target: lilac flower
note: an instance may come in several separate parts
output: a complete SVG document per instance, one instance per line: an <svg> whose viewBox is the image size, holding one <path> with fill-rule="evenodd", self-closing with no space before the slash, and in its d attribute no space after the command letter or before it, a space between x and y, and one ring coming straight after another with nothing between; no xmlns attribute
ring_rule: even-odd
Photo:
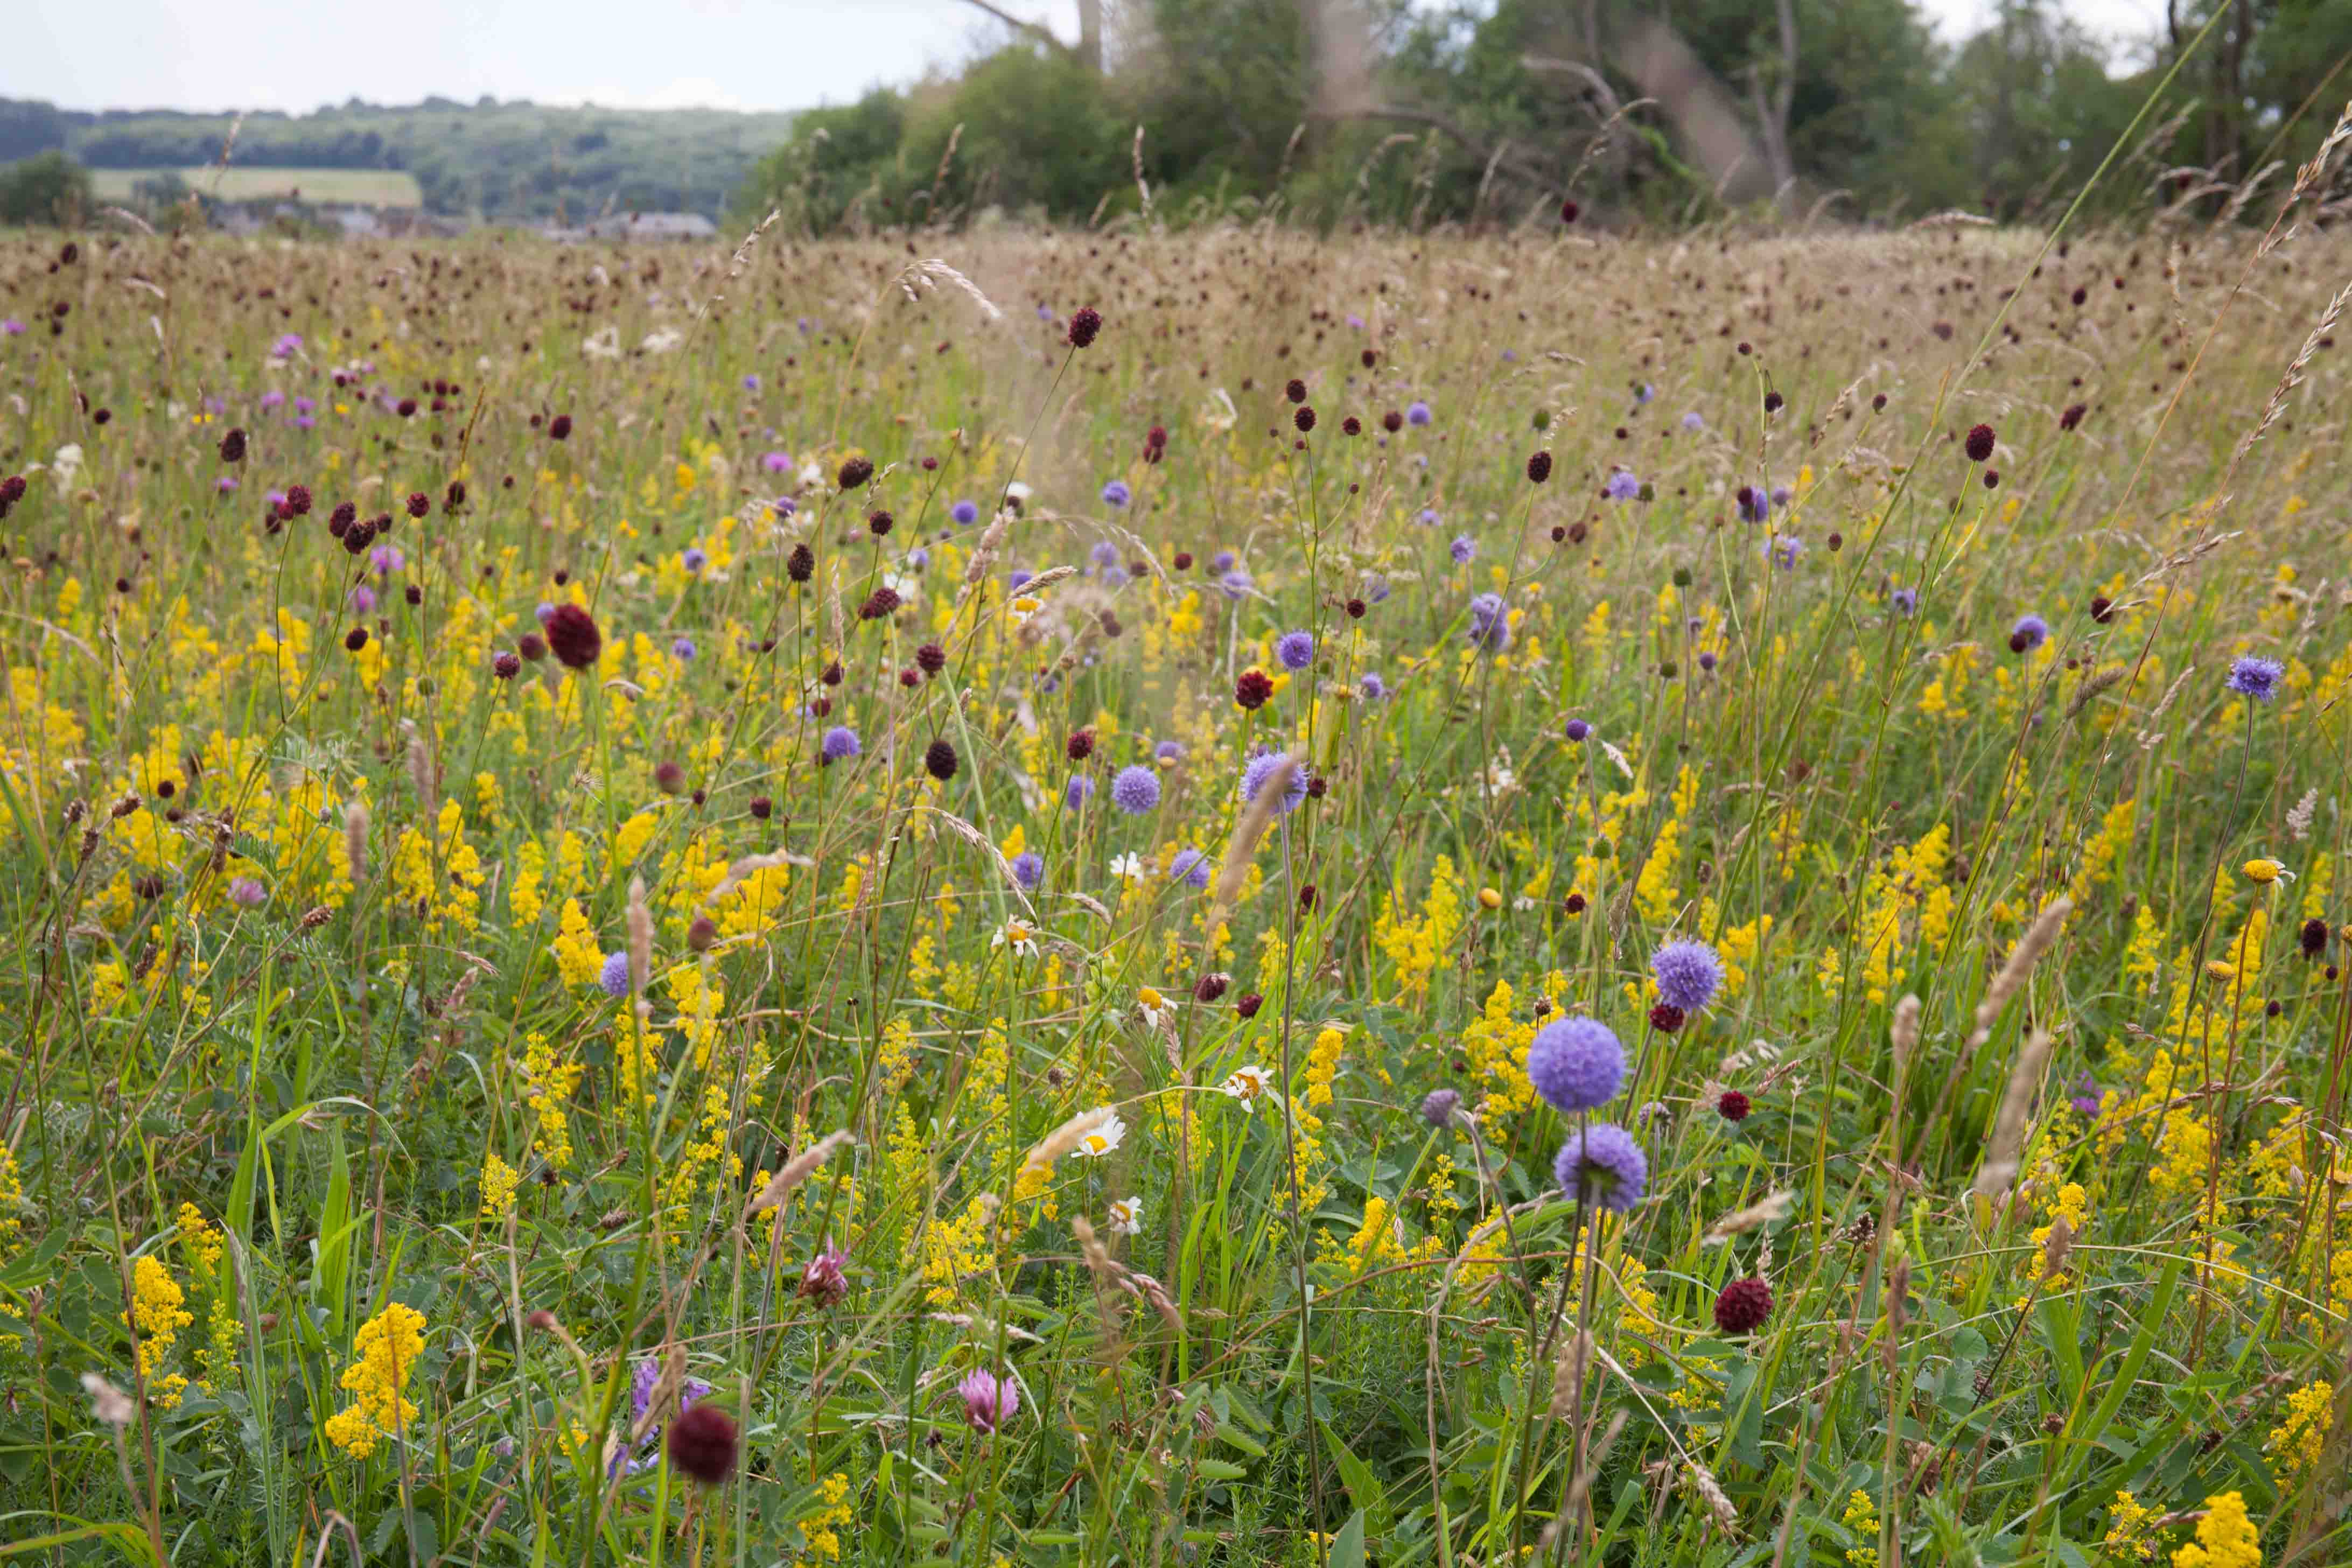
<svg viewBox="0 0 2352 1568"><path fill-rule="evenodd" d="M1171 765L1183 757L1183 748L1181 742L1172 739L1160 741L1154 748L1155 762L1162 766Z"/></svg>
<svg viewBox="0 0 2352 1568"><path fill-rule="evenodd" d="M405 564L404 552L394 545L376 545L370 552L370 564L379 575L387 575L403 568Z"/></svg>
<svg viewBox="0 0 2352 1568"><path fill-rule="evenodd" d="M1458 565L1468 563L1476 554L1476 544L1475 540L1466 533L1455 537L1450 543L1448 549L1452 560Z"/></svg>
<svg viewBox="0 0 2352 1568"><path fill-rule="evenodd" d="M2049 629L2047 622L2037 615L2028 614L2020 617L2013 625L2010 641L2013 651L2025 652L2040 647L2048 640Z"/></svg>
<svg viewBox="0 0 2352 1568"><path fill-rule="evenodd" d="M2085 1072L2079 1080L2070 1104L2076 1112L2087 1118L2095 1118L2099 1115L2103 1103L2103 1097L2093 1076Z"/></svg>
<svg viewBox="0 0 2352 1568"><path fill-rule="evenodd" d="M761 390L761 379L757 374L748 373L742 378L742 386L745 391L755 394Z"/></svg>
<svg viewBox="0 0 2352 1568"><path fill-rule="evenodd" d="M1637 384L1634 389L1634 396L1636 404L1645 405L1654 397L1654 386L1646 383Z"/></svg>
<svg viewBox="0 0 2352 1568"><path fill-rule="evenodd" d="M1918 601L1917 589L1903 587L1893 590L1890 595L1890 605L1896 614L1908 617L1916 613Z"/></svg>
<svg viewBox="0 0 2352 1568"><path fill-rule="evenodd" d="M1008 574L1008 586L1013 592L1017 592L1034 579L1034 574L1024 568L1015 568Z"/></svg>
<svg viewBox="0 0 2352 1568"><path fill-rule="evenodd" d="M782 473L790 471L793 466L792 457L782 450L771 450L763 455L761 461L765 471L771 473Z"/></svg>
<svg viewBox="0 0 2352 1568"><path fill-rule="evenodd" d="M274 388L263 393L258 400L258 406L265 411L272 411L283 405L286 401L285 394Z"/></svg>
<svg viewBox="0 0 2352 1568"><path fill-rule="evenodd" d="M1085 774L1073 774L1066 785L1064 795L1066 808L1074 811L1084 809L1095 789L1094 779Z"/></svg>
<svg viewBox="0 0 2352 1568"><path fill-rule="evenodd" d="M1603 487L1603 494L1607 499L1622 501L1638 499L1641 489L1640 481L1628 470L1619 468L1612 471Z"/></svg>
<svg viewBox="0 0 2352 1568"><path fill-rule="evenodd" d="M1802 541L1795 537L1775 533L1767 544L1764 552L1767 561L1786 570L1792 569L1802 553L1804 547Z"/></svg>
<svg viewBox="0 0 2352 1568"><path fill-rule="evenodd" d="M1262 752L1254 755L1245 765L1240 784L1240 797L1244 805L1255 800L1274 772L1282 753L1273 752ZM1303 766L1293 766L1278 809L1285 815L1291 813L1307 796L1306 771Z"/></svg>
<svg viewBox="0 0 2352 1568"><path fill-rule="evenodd" d="M1012 858L1009 864L1014 881L1024 891L1034 890L1042 879L1043 865L1042 858L1034 852L1025 850Z"/></svg>
<svg viewBox="0 0 2352 1568"><path fill-rule="evenodd" d="M230 881L226 889L227 896L231 901L245 909L256 909L267 902L268 896L268 890L264 884L252 877L237 877Z"/></svg>
<svg viewBox="0 0 2352 1568"><path fill-rule="evenodd" d="M217 491L224 494L236 491L239 487L237 479L234 476L222 475L215 480Z"/></svg>
<svg viewBox="0 0 2352 1568"><path fill-rule="evenodd" d="M2254 656L2242 656L2234 660L2225 681L2226 689L2255 700L2268 702L2274 699L2278 683L2284 674L2284 665L2277 661Z"/></svg>
<svg viewBox="0 0 2352 1568"><path fill-rule="evenodd" d="M1500 595L1493 593L1482 593L1473 598L1469 606L1471 622L1466 639L1481 651L1489 654L1500 654L1508 648L1514 637L1506 605Z"/></svg>
<svg viewBox="0 0 2352 1568"><path fill-rule="evenodd" d="M282 360L291 357L302 348L304 341L300 334L289 332L280 336L273 345L271 353L273 358Z"/></svg>
<svg viewBox="0 0 2352 1568"><path fill-rule="evenodd" d="M1381 677L1376 672L1365 672L1359 679L1358 688L1360 697L1367 701L1380 701L1388 695L1388 689Z"/></svg>
<svg viewBox="0 0 2352 1568"><path fill-rule="evenodd" d="M1307 668L1313 661L1315 651L1314 637L1305 630L1295 630L1284 634L1276 640L1275 650L1276 658L1285 669L1295 672Z"/></svg>
<svg viewBox="0 0 2352 1568"><path fill-rule="evenodd" d="M1653 957L1653 971L1662 1002L1687 1013L1704 1009L1716 994L1725 975L1717 952L1706 942L1684 940L1666 942Z"/></svg>
<svg viewBox="0 0 2352 1568"><path fill-rule="evenodd" d="M699 574L708 564L708 553L699 547L690 546L680 554L680 564L686 572L691 574Z"/></svg>
<svg viewBox="0 0 2352 1568"><path fill-rule="evenodd" d="M696 658L698 652L697 646L690 637L680 636L674 639L671 648L673 657L682 661L689 661Z"/></svg>
<svg viewBox="0 0 2352 1568"><path fill-rule="evenodd" d="M298 415L310 415L315 412L317 405L315 399L306 395L298 395L293 400L293 407Z"/></svg>
<svg viewBox="0 0 2352 1568"><path fill-rule="evenodd" d="M1545 1100L1563 1114L1577 1114L1600 1108L1620 1093L1625 1071L1624 1051L1615 1034L1602 1024L1587 1016L1558 1018L1538 1030L1528 1047L1527 1071L1529 1080Z"/></svg>
<svg viewBox="0 0 2352 1568"><path fill-rule="evenodd" d="M1437 510L1433 508L1424 508L1417 514L1416 521L1423 526L1432 528L1438 526L1442 520Z"/></svg>
<svg viewBox="0 0 2352 1568"><path fill-rule="evenodd" d="M980 510L974 501L967 499L955 501L950 509L950 514L953 521L960 526L969 526L977 521Z"/></svg>
<svg viewBox="0 0 2352 1568"><path fill-rule="evenodd" d="M353 614L365 615L374 611L378 603L378 598L373 589L363 584L354 585L348 596L348 604Z"/></svg>
<svg viewBox="0 0 2352 1568"><path fill-rule="evenodd" d="M0 336L14 336L23 334L26 329L23 321L15 318L0 319Z"/></svg>
<svg viewBox="0 0 2352 1568"><path fill-rule="evenodd" d="M1345 319L1350 330L1363 331L1365 324L1364 319L1357 313L1349 312Z"/></svg>
<svg viewBox="0 0 2352 1568"><path fill-rule="evenodd" d="M1221 550L1213 556L1209 569L1214 574L1223 574L1234 569L1238 559L1231 550Z"/></svg>
<svg viewBox="0 0 2352 1568"><path fill-rule="evenodd" d="M309 414L298 414L291 422L296 428L306 431L315 428L316 419Z"/></svg>
<svg viewBox="0 0 2352 1568"><path fill-rule="evenodd" d="M1742 485L1735 494L1739 517L1744 522L1759 523L1767 521L1772 509L1769 494L1752 486Z"/></svg>
<svg viewBox="0 0 2352 1568"><path fill-rule="evenodd" d="M1384 603L1391 595L1391 588L1387 579L1381 576L1372 575L1365 578L1362 589L1362 596L1371 604Z"/></svg>
<svg viewBox="0 0 2352 1568"><path fill-rule="evenodd" d="M1129 488L1124 481L1114 479L1104 485L1100 493L1104 503L1115 509L1123 509L1130 503L1132 497Z"/></svg>
<svg viewBox="0 0 2352 1568"><path fill-rule="evenodd" d="M630 1431L646 1419L662 1374L659 1363L650 1358L640 1361L633 1372ZM614 1454L613 1467L617 1471L625 1460L626 1473L635 1475L653 1467L661 1450L662 1423L647 1426L644 1436L632 1454ZM688 1375L680 1379L677 1414L681 1415L712 1392L711 1384Z"/></svg>
<svg viewBox="0 0 2352 1568"><path fill-rule="evenodd" d="M1253 581L1247 573L1238 568L1224 572L1220 580L1221 589L1229 600L1240 600L1252 590Z"/></svg>
<svg viewBox="0 0 2352 1568"><path fill-rule="evenodd" d="M994 1434L1019 1411L1019 1399L1015 1384L986 1370L973 1370L956 1385L962 1401L967 1420L973 1428L984 1434Z"/></svg>
<svg viewBox="0 0 2352 1568"><path fill-rule="evenodd" d="M1149 812L1160 803L1161 789L1157 774L1151 768L1139 764L1132 764L1120 770L1114 777L1109 792L1113 805L1123 813L1132 816Z"/></svg>
<svg viewBox="0 0 2352 1568"><path fill-rule="evenodd" d="M1422 1119L1433 1129L1444 1130L1453 1125L1461 1100L1459 1092L1451 1089L1438 1089L1424 1097L1420 1109Z"/></svg>
<svg viewBox="0 0 2352 1568"><path fill-rule="evenodd" d="M862 751L860 739L855 730L845 725L838 725L828 729L821 738L820 752L823 763L826 764L859 756Z"/></svg>
<svg viewBox="0 0 2352 1568"><path fill-rule="evenodd" d="M631 989L629 958L625 951L616 950L604 957L599 976L599 984L608 996L617 998L626 996Z"/></svg>
<svg viewBox="0 0 2352 1568"><path fill-rule="evenodd" d="M1108 568L1119 564L1119 555L1116 545L1107 540L1098 542L1092 546L1089 552L1089 559L1092 565L1097 568Z"/></svg>
<svg viewBox="0 0 2352 1568"><path fill-rule="evenodd" d="M535 606L534 618L543 626L552 619L557 607L552 602L541 602Z"/></svg>
<svg viewBox="0 0 2352 1568"><path fill-rule="evenodd" d="M788 520L798 512L797 503L793 498L779 496L770 502L771 514L777 521Z"/></svg>
<svg viewBox="0 0 2352 1568"><path fill-rule="evenodd" d="M1405 416L1408 425L1416 427L1428 426L1433 421L1433 414L1428 402L1416 400L1409 405Z"/></svg>
<svg viewBox="0 0 2352 1568"><path fill-rule="evenodd" d="M1642 1148L1624 1129L1612 1123L1598 1122L1570 1134L1562 1145L1555 1161L1555 1175L1559 1186L1585 1201L1620 1214L1630 1212L1641 1200L1646 1184L1647 1163Z"/></svg>
<svg viewBox="0 0 2352 1568"><path fill-rule="evenodd" d="M1212 866L1204 854L1197 848L1189 847L1179 851L1171 860L1168 874L1171 880L1179 881L1197 890L1206 889L1210 883Z"/></svg>

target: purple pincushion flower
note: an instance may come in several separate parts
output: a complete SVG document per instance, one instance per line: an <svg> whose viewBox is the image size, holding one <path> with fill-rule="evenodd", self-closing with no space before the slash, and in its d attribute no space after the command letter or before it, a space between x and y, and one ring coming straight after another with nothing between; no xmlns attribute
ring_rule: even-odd
<svg viewBox="0 0 2352 1568"><path fill-rule="evenodd" d="M1159 778L1151 768L1139 764L1132 764L1120 770L1114 777L1109 791L1113 805L1123 813L1132 816L1148 812L1159 804L1161 792Z"/></svg>
<svg viewBox="0 0 2352 1568"><path fill-rule="evenodd" d="M1383 679L1376 672L1366 672L1359 679L1358 689L1360 697L1366 701L1378 701L1383 700L1389 693Z"/></svg>
<svg viewBox="0 0 2352 1568"><path fill-rule="evenodd" d="M1042 858L1034 851L1023 851L1011 858L1009 865L1014 881L1024 891L1034 890L1042 879L1043 867Z"/></svg>
<svg viewBox="0 0 2352 1568"><path fill-rule="evenodd" d="M1449 544L1448 551L1451 559L1457 564L1466 564L1476 555L1476 542L1467 534L1454 536Z"/></svg>
<svg viewBox="0 0 2352 1568"><path fill-rule="evenodd" d="M1200 849L1189 847L1179 851L1171 860L1168 875L1171 880L1180 881L1195 889L1205 889L1209 884L1213 867Z"/></svg>
<svg viewBox="0 0 2352 1568"><path fill-rule="evenodd" d="M863 752L860 739L855 730L845 725L830 727L821 738L820 752L823 762L827 764L858 756Z"/></svg>
<svg viewBox="0 0 2352 1568"><path fill-rule="evenodd" d="M2268 702L2274 699L2278 683L2284 675L2284 666L2278 661L2253 656L2242 656L2234 660L2225 681L2226 689L2255 700Z"/></svg>
<svg viewBox="0 0 2352 1568"><path fill-rule="evenodd" d="M1095 789L1094 779L1083 773L1072 775L1066 785L1064 795L1066 808L1075 811L1084 809Z"/></svg>
<svg viewBox="0 0 2352 1568"><path fill-rule="evenodd" d="M1612 471L1603 487L1603 494L1607 499L1622 501L1638 499L1641 491L1641 483L1630 470L1620 468Z"/></svg>
<svg viewBox="0 0 2352 1568"><path fill-rule="evenodd" d="M1224 572L1220 580L1221 589L1228 599L1239 601L1252 590L1253 581L1247 573L1238 568Z"/></svg>
<svg viewBox="0 0 2352 1568"><path fill-rule="evenodd" d="M2048 622L2037 615L2028 614L2020 617L2013 626L2011 637L2011 646L2014 651L2022 652L2038 647L2047 640L2049 633Z"/></svg>
<svg viewBox="0 0 2352 1568"><path fill-rule="evenodd" d="M968 499L956 500L950 509L950 514L952 521L960 526L969 526L977 521L980 510L975 502Z"/></svg>
<svg viewBox="0 0 2352 1568"><path fill-rule="evenodd" d="M1315 643L1311 634L1303 630L1295 630L1284 634L1276 641L1275 657L1286 670L1296 672L1306 668L1314 661Z"/></svg>
<svg viewBox="0 0 2352 1568"><path fill-rule="evenodd" d="M1240 785L1240 798L1244 805L1254 801L1275 771L1282 754L1275 752L1261 752L1251 758L1244 767ZM1307 793L1306 771L1303 766L1293 766L1278 810L1286 816L1305 799Z"/></svg>
<svg viewBox="0 0 2352 1568"><path fill-rule="evenodd" d="M1720 987L1725 973L1718 955L1709 943L1685 940L1671 942L1661 947L1653 959L1653 971L1662 1002L1685 1012L1696 1012L1707 1006Z"/></svg>
<svg viewBox="0 0 2352 1568"><path fill-rule="evenodd" d="M1764 552L1767 560L1785 570L1792 569L1803 552L1803 542L1797 537L1776 533L1767 543Z"/></svg>
<svg viewBox="0 0 2352 1568"><path fill-rule="evenodd" d="M1489 654L1500 654L1508 648L1514 637L1505 602L1498 594L1482 593L1473 598L1470 606L1471 622L1466 639L1480 651Z"/></svg>
<svg viewBox="0 0 2352 1568"><path fill-rule="evenodd" d="M629 960L625 951L616 950L604 957L599 975L599 984L608 996L618 998L627 995L630 990Z"/></svg>
<svg viewBox="0 0 2352 1568"><path fill-rule="evenodd" d="M1538 1032L1528 1047L1527 1070L1529 1080L1548 1102L1566 1115L1596 1110L1621 1092L1625 1070L1624 1052L1615 1034L1603 1024L1585 1016L1555 1019Z"/></svg>
<svg viewBox="0 0 2352 1568"><path fill-rule="evenodd" d="M660 1363L649 1358L639 1362L632 1375L631 1431L646 1419L661 1376ZM633 1454L614 1454L613 1469L618 1470L625 1461L626 1473L635 1475L653 1467L661 1450L662 1423L649 1425ZM711 1384L688 1375L679 1380L677 1415L682 1415L712 1392Z"/></svg>
<svg viewBox="0 0 2352 1568"><path fill-rule="evenodd" d="M1683 429L1689 433L1697 433L1705 428L1705 419L1695 410L1685 412L1681 418L1680 423Z"/></svg>
<svg viewBox="0 0 2352 1568"><path fill-rule="evenodd" d="M1742 485L1735 494L1739 517L1744 521L1758 523L1767 521L1771 511L1771 500L1768 492L1751 486Z"/></svg>
<svg viewBox="0 0 2352 1568"><path fill-rule="evenodd" d="M1918 595L1916 588L1902 587L1892 590L1889 602L1895 613L1907 617L1915 614L1917 608Z"/></svg>
<svg viewBox="0 0 2352 1568"><path fill-rule="evenodd" d="M1562 731L1566 740L1572 743L1581 743L1591 733L1591 727L1588 721L1580 718L1571 718L1566 721Z"/></svg>
<svg viewBox="0 0 2352 1568"><path fill-rule="evenodd" d="M1423 427L1432 424L1433 416L1429 403L1420 400L1416 400L1409 405L1405 416L1407 424L1415 427Z"/></svg>
<svg viewBox="0 0 2352 1568"><path fill-rule="evenodd" d="M1115 509L1123 509L1130 503L1132 497L1129 488L1124 481L1115 479L1106 483L1101 491L1101 498L1105 504Z"/></svg>
<svg viewBox="0 0 2352 1568"><path fill-rule="evenodd" d="M697 646L690 637L680 636L674 639L671 648L673 657L682 661L689 661L697 657L698 650Z"/></svg>
<svg viewBox="0 0 2352 1568"><path fill-rule="evenodd" d="M698 546L689 546L680 554L680 564L688 574L700 574L708 564L708 553Z"/></svg>
<svg viewBox="0 0 2352 1568"><path fill-rule="evenodd" d="M1449 1088L1443 1088L1432 1091L1424 1097L1420 1109L1422 1119L1433 1129L1444 1130L1453 1125L1461 1100L1460 1092Z"/></svg>
<svg viewBox="0 0 2352 1568"><path fill-rule="evenodd" d="M1615 1123L1599 1122L1570 1134L1559 1150L1553 1167L1559 1185L1581 1200L1620 1214L1630 1212L1643 1198L1648 1165L1643 1152L1631 1134Z"/></svg>
<svg viewBox="0 0 2352 1568"><path fill-rule="evenodd" d="M230 881L226 889L227 898L239 907L250 910L258 908L268 901L268 893L264 884L252 877L237 877Z"/></svg>

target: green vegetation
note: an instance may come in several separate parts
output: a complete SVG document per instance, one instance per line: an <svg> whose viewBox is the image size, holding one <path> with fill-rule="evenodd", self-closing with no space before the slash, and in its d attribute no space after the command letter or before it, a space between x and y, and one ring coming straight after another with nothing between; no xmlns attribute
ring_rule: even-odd
<svg viewBox="0 0 2352 1568"><path fill-rule="evenodd" d="M263 168L235 164L225 169L201 166L162 171L106 169L90 171L91 186L98 199L113 202L134 201L158 182L178 182L178 188L223 201L297 200L316 204L351 204L390 208L412 208L423 205L422 190L415 175L402 171L298 168Z"/></svg>

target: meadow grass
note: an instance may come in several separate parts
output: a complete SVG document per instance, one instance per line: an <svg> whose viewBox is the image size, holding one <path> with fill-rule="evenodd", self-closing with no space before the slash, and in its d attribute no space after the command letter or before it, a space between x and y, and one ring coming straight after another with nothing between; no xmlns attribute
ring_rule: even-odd
<svg viewBox="0 0 2352 1568"><path fill-rule="evenodd" d="M153 239L0 240L4 615L6 1077L0 1086L0 1555L58 1563L1633 1564L2343 1563L2352 1289L2343 914L2352 504L2333 330L2352 248L2186 229L2072 238L1957 226L1778 238L1726 227L1674 238L1086 235L594 251L502 241L363 247Z"/></svg>
<svg viewBox="0 0 2352 1568"><path fill-rule="evenodd" d="M123 202L134 198L140 182L175 173L194 191L228 202L293 199L329 203L345 202L373 206L421 208L424 197L415 175L404 171L290 168L238 165L230 167L203 166L171 169L99 169L90 171L93 193L101 201Z"/></svg>

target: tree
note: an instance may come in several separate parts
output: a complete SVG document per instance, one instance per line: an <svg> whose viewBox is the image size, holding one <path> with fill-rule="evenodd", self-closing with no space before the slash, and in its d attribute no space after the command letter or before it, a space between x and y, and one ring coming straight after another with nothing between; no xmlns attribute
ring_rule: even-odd
<svg viewBox="0 0 2352 1568"><path fill-rule="evenodd" d="M0 169L0 223L26 225L42 223L69 226L78 222L92 206L92 185L88 171L61 153L51 150Z"/></svg>

